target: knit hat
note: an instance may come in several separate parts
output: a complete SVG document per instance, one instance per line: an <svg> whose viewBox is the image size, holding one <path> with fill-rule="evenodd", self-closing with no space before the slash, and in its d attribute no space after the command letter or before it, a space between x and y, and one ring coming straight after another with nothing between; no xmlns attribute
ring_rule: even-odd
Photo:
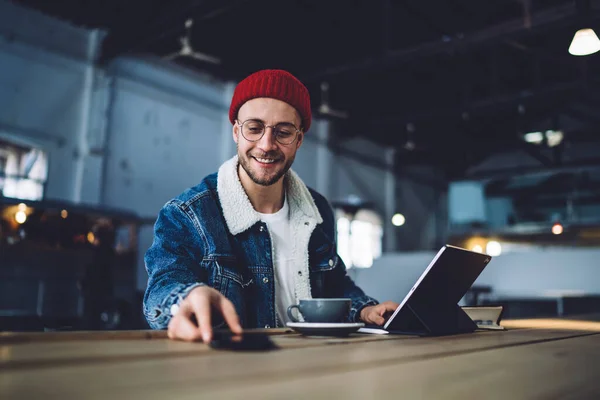
<svg viewBox="0 0 600 400"><path fill-rule="evenodd" d="M310 98L308 90L298 79L288 72L283 70L261 70L250 75L241 81L236 87L233 96L229 111L229 120L233 124L242 105L251 99L264 97L277 99L285 102L295 108L300 115L304 132L308 131L310 127L312 118L311 111Z"/></svg>

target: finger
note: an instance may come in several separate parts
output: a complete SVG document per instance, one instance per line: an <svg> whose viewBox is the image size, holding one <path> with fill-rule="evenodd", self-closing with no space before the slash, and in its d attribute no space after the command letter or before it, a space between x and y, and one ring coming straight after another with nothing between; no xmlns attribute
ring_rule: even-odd
<svg viewBox="0 0 600 400"><path fill-rule="evenodd" d="M211 303L210 296L203 295L201 296L196 296L189 299L198 324L198 328L201 332L202 338L205 343L209 343L212 338L211 313Z"/></svg>
<svg viewBox="0 0 600 400"><path fill-rule="evenodd" d="M378 315L378 311L376 306L373 306L365 315L363 319L363 321L369 324L379 324L380 319L381 320L385 320L380 316Z"/></svg>
<svg viewBox="0 0 600 400"><path fill-rule="evenodd" d="M169 338L178 340L191 341L196 341L201 339L200 332L190 319L183 316L174 317L169 326Z"/></svg>
<svg viewBox="0 0 600 400"><path fill-rule="evenodd" d="M243 331L239 321L239 318L232 302L225 297L221 296L220 304L220 308L226 322L229 327L233 333L239 334Z"/></svg>
<svg viewBox="0 0 600 400"><path fill-rule="evenodd" d="M387 311L393 311L397 309L399 305L400 304L393 302L390 301L383 303Z"/></svg>
<svg viewBox="0 0 600 400"><path fill-rule="evenodd" d="M382 325L385 323L385 319L381 316L376 314L373 314L371 318L372 322L373 323L377 325Z"/></svg>
<svg viewBox="0 0 600 400"><path fill-rule="evenodd" d="M168 334L169 338L190 341L198 340L200 337L199 331L193 323L191 319L192 311L189 305L183 302L177 314L170 320L168 327Z"/></svg>

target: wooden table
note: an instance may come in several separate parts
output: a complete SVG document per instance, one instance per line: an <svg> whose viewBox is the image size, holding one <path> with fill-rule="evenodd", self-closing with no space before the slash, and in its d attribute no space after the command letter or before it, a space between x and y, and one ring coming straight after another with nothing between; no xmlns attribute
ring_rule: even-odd
<svg viewBox="0 0 600 400"><path fill-rule="evenodd" d="M163 331L33 333L0 333L0 399L199 399L203 398L278 399L286 398L335 399L339 398L480 399L600 399L600 323L571 320L515 320L502 323L510 330L499 332L485 331L455 336L423 338L412 336L372 335L354 334L347 338L316 338L304 337L283 329L268 331L281 349L269 352L247 353L214 350L203 344L169 341Z"/></svg>

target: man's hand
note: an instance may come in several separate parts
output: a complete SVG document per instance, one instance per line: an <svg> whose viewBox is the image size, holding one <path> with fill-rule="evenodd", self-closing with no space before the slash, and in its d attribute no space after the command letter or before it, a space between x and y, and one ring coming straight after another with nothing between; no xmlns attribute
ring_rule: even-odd
<svg viewBox="0 0 600 400"><path fill-rule="evenodd" d="M171 319L168 326L168 337L172 339L188 341L196 341L201 340L206 343L210 342L212 336L211 313L212 308L223 316L227 324L233 333L241 334L242 330L238 316L232 303L218 291L208 286L201 286L192 290L184 300L180 304L178 312Z"/></svg>
<svg viewBox="0 0 600 400"><path fill-rule="evenodd" d="M385 302L374 306L368 306L363 308L360 313L360 319L364 322L368 324L374 324L382 326L400 304L390 301Z"/></svg>

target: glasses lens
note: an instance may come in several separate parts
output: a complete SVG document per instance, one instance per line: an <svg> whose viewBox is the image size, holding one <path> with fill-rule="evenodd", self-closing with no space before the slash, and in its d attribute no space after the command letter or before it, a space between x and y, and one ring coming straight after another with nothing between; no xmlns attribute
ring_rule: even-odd
<svg viewBox="0 0 600 400"><path fill-rule="evenodd" d="M297 134L297 129L294 125L285 123L286 124L279 124L274 127L276 138L277 141L282 144L289 144L293 142L296 138Z"/></svg>
<svg viewBox="0 0 600 400"><path fill-rule="evenodd" d="M242 126L242 133L245 138L250 141L254 141L259 140L262 136L264 132L265 127L261 122L257 121L250 120L244 122Z"/></svg>
<svg viewBox="0 0 600 400"><path fill-rule="evenodd" d="M277 141L282 144L287 145L293 143L296 139L298 130L293 124L287 123L281 123L273 127L273 133ZM242 135L249 141L257 141L261 139L265 131L265 126L261 121L249 120L242 123Z"/></svg>

